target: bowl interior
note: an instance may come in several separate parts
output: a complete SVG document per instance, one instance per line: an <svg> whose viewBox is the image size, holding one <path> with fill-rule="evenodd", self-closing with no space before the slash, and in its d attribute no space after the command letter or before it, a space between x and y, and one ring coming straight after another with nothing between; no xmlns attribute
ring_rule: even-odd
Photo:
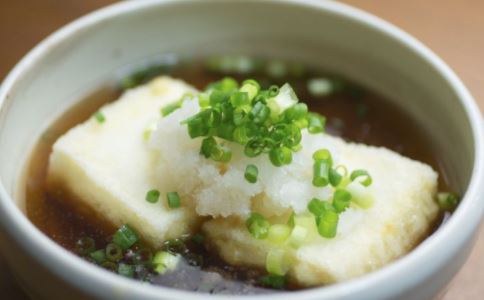
<svg viewBox="0 0 484 300"><path fill-rule="evenodd" d="M0 178L10 196L21 206L22 196L17 187L22 168L35 142L53 119L85 94L106 82L110 82L127 68L153 61L166 54L174 53L183 56L199 56L228 53L275 57L301 62L343 75L381 94L411 115L421 128L433 138L429 142L441 157L453 186L463 193L470 181L475 157L471 124L457 93L449 84L447 79L413 48L395 39L402 34L390 27L380 31L373 25L348 16L358 14L355 10L347 13L336 4L325 4L327 9L315 8L312 4L300 5L293 1L281 1L276 5L270 1L150 1L142 1L137 4L131 3L87 17L44 42L21 66L22 71L9 89L0 112Z"/></svg>

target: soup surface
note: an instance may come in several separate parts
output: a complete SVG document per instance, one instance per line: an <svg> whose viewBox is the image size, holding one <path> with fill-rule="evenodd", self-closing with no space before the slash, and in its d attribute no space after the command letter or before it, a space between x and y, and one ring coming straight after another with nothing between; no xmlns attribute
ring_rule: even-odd
<svg viewBox="0 0 484 300"><path fill-rule="evenodd" d="M26 183L26 208L29 219L49 237L70 251L76 252L76 244L80 238L88 236L94 238L96 245L103 247L108 244L116 228L91 214L62 200L63 194L48 193L45 185L48 160L54 142L63 134L76 125L88 119L103 105L118 98L123 89L141 84L158 75L164 74L183 79L201 90L209 83L220 79L225 76L231 76L238 80L254 78L267 87L273 84L281 85L287 81L291 84L301 101L306 102L311 110L318 112L327 117L326 132L351 141L386 147L408 157L430 164L439 174L439 190L448 190L448 183L437 153L432 152L430 141L411 119L390 105L378 95L349 82L340 77L303 66L279 61L270 61L261 59L251 60L241 57L229 59L190 60L167 64L160 64L137 72L123 80L121 84L107 86L100 88L68 110L45 131L34 150L27 170ZM194 242L192 238L185 238L184 243L184 260L175 271L162 275L144 274L137 277L158 284L188 290L216 293L233 293L240 294L273 292L274 290L263 287L258 280L265 272L261 270L226 265L209 246ZM289 284L286 289L299 289L296 286ZM136 270L142 273L148 270Z"/></svg>

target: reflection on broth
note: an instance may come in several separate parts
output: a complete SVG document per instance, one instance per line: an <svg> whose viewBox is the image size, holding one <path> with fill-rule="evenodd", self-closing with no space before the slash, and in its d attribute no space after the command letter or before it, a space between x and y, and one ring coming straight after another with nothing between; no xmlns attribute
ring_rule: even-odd
<svg viewBox="0 0 484 300"><path fill-rule="evenodd" d="M427 163L439 173L439 190L450 190L439 161L439 154L432 151L430 140L410 118L390 105L378 95L336 76L296 64L258 59L221 57L207 60L183 61L175 65L158 65L134 74L122 81L122 85L129 88L146 82L158 75L165 74L182 79L202 91L208 84L227 76L231 76L240 82L247 78L256 79L264 89L274 84L281 86L288 81L297 93L299 99L307 104L310 110L318 112L326 117L326 132L349 141L384 147L416 160ZM26 208L29 219L48 236L67 249L79 253L79 240L86 237L93 238L97 249L103 249L109 245L116 228L80 201L61 185L47 191L46 178L49 159L54 142L71 128L90 118L102 105L115 100L120 96L122 89L107 86L97 90L64 113L59 119L54 121L47 131L43 134L33 152L27 173L26 188ZM204 292L241 294L274 292L261 280L267 273L262 267L232 266L220 258L215 247L203 240L203 236L183 236L164 244L163 250L181 255L183 260L174 271L157 276L150 264L137 264L133 274L129 272L124 275L166 286ZM150 253L155 252L146 241L141 241L123 252L117 264L133 265L137 254L144 248ZM280 288L291 290L300 289L300 285L290 280L288 285ZM103 263L107 269L118 267ZM88 260L97 261L92 256Z"/></svg>

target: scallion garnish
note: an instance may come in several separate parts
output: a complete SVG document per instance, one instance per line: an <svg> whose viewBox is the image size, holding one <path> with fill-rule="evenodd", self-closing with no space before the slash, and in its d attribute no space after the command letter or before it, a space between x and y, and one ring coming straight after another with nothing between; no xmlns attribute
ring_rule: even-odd
<svg viewBox="0 0 484 300"><path fill-rule="evenodd" d="M339 223L339 215L336 211L330 210L325 210L322 215L317 218L317 221L318 231L321 236L327 238L333 238L336 236L338 221Z"/></svg>
<svg viewBox="0 0 484 300"><path fill-rule="evenodd" d="M312 184L317 187L323 187L328 185L329 181L329 171L331 167L330 161L326 160L316 160L313 165L313 177Z"/></svg>
<svg viewBox="0 0 484 300"><path fill-rule="evenodd" d="M162 274L170 270L171 270L175 269L180 260L180 256L166 251L161 251L156 253L152 261L152 263L154 267L154 271L159 274Z"/></svg>
<svg viewBox="0 0 484 300"><path fill-rule="evenodd" d="M271 274L264 276L259 279L259 282L261 285L276 289L284 289L287 285L287 277L285 276L280 276L272 274Z"/></svg>
<svg viewBox="0 0 484 300"><path fill-rule="evenodd" d="M269 156L270 160L274 166L281 166L289 164L292 162L292 151L288 147L282 146L282 147L273 149L269 152Z"/></svg>
<svg viewBox="0 0 484 300"><path fill-rule="evenodd" d="M136 243L139 239L137 234L129 225L125 224L119 228L113 236L113 243L117 245L122 249L125 250L129 248Z"/></svg>
<svg viewBox="0 0 484 300"><path fill-rule="evenodd" d="M111 243L106 246L105 252L107 260L114 262L117 262L122 258L123 254L123 249L118 245L114 243Z"/></svg>
<svg viewBox="0 0 484 300"><path fill-rule="evenodd" d="M198 99L201 110L196 114L183 121L191 138L203 137L200 153L206 157L216 161L227 162L231 160L231 151L223 141L234 142L244 146L245 156L254 157L268 152L270 161L277 167L291 163L292 159L292 153L301 149L302 129L310 126L309 130L313 133L318 133L324 131L324 117L308 112L306 104L298 103L298 98L289 84L284 84L281 88L273 86L266 90L261 90L260 86L255 80L245 80L240 88L235 80L229 78L225 78L220 81L210 84L205 91L199 94Z"/></svg>
<svg viewBox="0 0 484 300"><path fill-rule="evenodd" d="M270 224L261 214L257 213L252 213L246 222L246 226L248 230L253 237L257 239L266 239L269 233Z"/></svg>
<svg viewBox="0 0 484 300"><path fill-rule="evenodd" d="M248 165L247 165L244 176L246 180L250 183L254 183L257 181L258 173L258 169L255 165L251 164L250 164Z"/></svg>
<svg viewBox="0 0 484 300"><path fill-rule="evenodd" d="M134 266L123 263L119 263L121 264L118 264L117 272L118 274L129 278L133 278L135 269Z"/></svg>
<svg viewBox="0 0 484 300"><path fill-rule="evenodd" d="M355 170L351 173L350 177L351 181L353 181L359 177L363 177L363 178L360 182L362 185L367 186L371 185L372 181L372 179L368 171L359 169L360 170Z"/></svg>
<svg viewBox="0 0 484 300"><path fill-rule="evenodd" d="M171 103L165 106L161 109L161 113L163 117L167 116L176 110L180 108L181 108L181 102L177 101L178 102Z"/></svg>
<svg viewBox="0 0 484 300"><path fill-rule="evenodd" d="M94 113L93 116L97 122L101 124L105 122L106 120L105 116L104 115L101 111L98 111Z"/></svg>
<svg viewBox="0 0 484 300"><path fill-rule="evenodd" d="M343 212L349 207L352 196L348 191L342 189L338 189L334 192L333 199L333 205L337 213L339 213Z"/></svg>
<svg viewBox="0 0 484 300"><path fill-rule="evenodd" d="M100 250L95 251L91 253L90 253L89 257L94 260L97 264L101 264L105 262L107 260L106 256L106 252L104 249L100 249Z"/></svg>
<svg viewBox="0 0 484 300"><path fill-rule="evenodd" d="M80 239L76 242L76 251L81 255L87 255L96 250L94 249L96 248L94 239L93 239L89 237L85 237Z"/></svg>
<svg viewBox="0 0 484 300"><path fill-rule="evenodd" d="M289 263L287 255L285 250L281 248L273 248L269 250L269 251L266 258L266 269L270 274L282 276L286 274L289 269Z"/></svg>
<svg viewBox="0 0 484 300"><path fill-rule="evenodd" d="M204 235L203 235L199 233L194 235L193 235L191 239L193 243L197 244L198 245L202 245L205 239Z"/></svg>
<svg viewBox="0 0 484 300"><path fill-rule="evenodd" d="M332 157L330 151L327 149L319 149L313 153L313 158L315 161L322 160L328 161L331 166L332 164Z"/></svg>
<svg viewBox="0 0 484 300"><path fill-rule="evenodd" d="M181 201L179 196L177 192L168 192L166 196L168 205L170 208L179 208L181 204Z"/></svg>
<svg viewBox="0 0 484 300"><path fill-rule="evenodd" d="M459 197L455 194L446 192L442 192L437 194L437 201L441 209L448 212L451 212L455 210L459 202Z"/></svg>
<svg viewBox="0 0 484 300"><path fill-rule="evenodd" d="M326 119L322 116L314 113L310 113L309 115L308 113L308 132L314 134L318 133L322 133L324 130Z"/></svg>
<svg viewBox="0 0 484 300"><path fill-rule="evenodd" d="M150 203L157 203L159 201L160 193L158 190L154 189L149 191L148 191L145 197L145 200Z"/></svg>
<svg viewBox="0 0 484 300"><path fill-rule="evenodd" d="M270 226L268 234L268 240L276 244L281 244L285 242L288 238L290 236L291 232L292 231L290 226L283 224L275 224Z"/></svg>

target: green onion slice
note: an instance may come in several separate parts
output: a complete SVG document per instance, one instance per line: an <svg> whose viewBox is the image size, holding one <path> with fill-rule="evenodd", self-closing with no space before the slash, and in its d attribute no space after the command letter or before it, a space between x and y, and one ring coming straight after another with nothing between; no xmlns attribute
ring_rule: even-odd
<svg viewBox="0 0 484 300"><path fill-rule="evenodd" d="M268 240L273 243L276 244L281 244L285 242L287 240L291 233L291 229L288 225L282 224L275 224L271 226L270 226L268 234Z"/></svg>
<svg viewBox="0 0 484 300"><path fill-rule="evenodd" d="M272 248L268 253L266 259L266 270L271 274L282 276L286 274L288 272L289 268L289 259L287 254L285 250L281 248Z"/></svg>
<svg viewBox="0 0 484 300"><path fill-rule="evenodd" d="M104 115L101 111L98 111L94 113L93 116L97 122L101 124L105 122L106 120L105 116Z"/></svg>
<svg viewBox="0 0 484 300"><path fill-rule="evenodd" d="M343 212L349 207L351 199L352 199L352 194L346 190L341 189L337 189L334 193L333 198L333 205L337 213L339 213Z"/></svg>
<svg viewBox="0 0 484 300"><path fill-rule="evenodd" d="M251 213L250 217L248 218L246 222L246 226L248 230L253 237L257 239L264 239L268 237L269 232L270 224L261 214L257 213Z"/></svg>
<svg viewBox="0 0 484 300"><path fill-rule="evenodd" d="M173 270L175 269L178 264L180 260L180 255L170 253L170 252L165 251L161 251L156 253L152 261L153 267L155 272L159 274L162 274L168 271Z"/></svg>
<svg viewBox="0 0 484 300"><path fill-rule="evenodd" d="M361 181L360 182L362 185L367 186L371 185L372 181L372 179L368 171L361 169L357 170L355 170L351 173L350 177L351 181L353 181L359 177L363 177Z"/></svg>
<svg viewBox="0 0 484 300"><path fill-rule="evenodd" d="M455 194L446 192L442 192L437 194L437 201L441 209L448 212L453 212L456 208L459 202L459 197Z"/></svg>
<svg viewBox="0 0 484 300"><path fill-rule="evenodd" d="M326 160L318 160L314 162L313 167L313 177L312 184L317 187L323 187L329 184L329 171L331 167L331 165L330 161Z"/></svg>
<svg viewBox="0 0 484 300"><path fill-rule="evenodd" d="M111 243L106 246L105 252L107 260L114 262L117 262L122 259L123 255L123 249L118 245L114 243Z"/></svg>
<svg viewBox="0 0 484 300"><path fill-rule="evenodd" d="M181 201L179 196L177 192L168 192L166 196L167 198L167 203L169 207L173 209L175 208L179 208L181 204Z"/></svg>
<svg viewBox="0 0 484 300"><path fill-rule="evenodd" d="M134 266L123 263L121 263L118 265L117 272L118 274L129 278L133 278L135 269Z"/></svg>
<svg viewBox="0 0 484 300"><path fill-rule="evenodd" d="M266 286L275 289L284 289L287 285L287 281L288 281L286 276L282 276L271 274L264 276L259 279L259 283L264 286Z"/></svg>
<svg viewBox="0 0 484 300"><path fill-rule="evenodd" d="M126 224L120 227L113 236L113 243L119 246L121 249L126 250L139 241L139 239L137 233L128 225Z"/></svg>
<svg viewBox="0 0 484 300"><path fill-rule="evenodd" d="M89 237L85 237L80 239L76 242L76 251L81 255L87 255L94 251L95 251L95 240Z"/></svg>
<svg viewBox="0 0 484 300"><path fill-rule="evenodd" d="M248 165L247 165L244 176L246 180L250 183L254 183L257 181L258 173L258 169L255 165L251 164L250 164Z"/></svg>
<svg viewBox="0 0 484 300"><path fill-rule="evenodd" d="M158 190L154 189L149 191L148 191L145 197L145 200L150 203L157 203L159 201L160 193Z"/></svg>
<svg viewBox="0 0 484 300"><path fill-rule="evenodd" d="M327 210L317 219L318 231L321 236L327 238L333 238L336 236L338 221L339 223L339 216L337 212L329 210Z"/></svg>

